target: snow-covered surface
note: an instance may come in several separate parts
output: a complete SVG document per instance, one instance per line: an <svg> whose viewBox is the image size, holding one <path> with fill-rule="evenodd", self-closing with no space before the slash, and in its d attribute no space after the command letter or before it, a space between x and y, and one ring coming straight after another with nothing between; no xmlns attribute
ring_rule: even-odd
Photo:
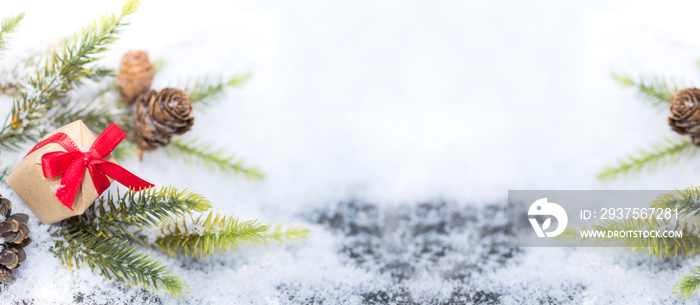
<svg viewBox="0 0 700 305"><path fill-rule="evenodd" d="M217 1L194 2L146 1L131 19L132 24L103 62L115 66L126 50L140 48L166 63L153 82L157 89L204 75L227 75L250 71L255 75L243 89L229 90L225 101L214 110L199 113L192 133L213 140L263 169L269 176L262 184L221 177L173 164L157 152L146 156L144 162L123 162L124 166L158 185L185 187L210 197L218 211L266 221L303 222L315 233L312 239L286 247L251 248L205 260L169 259L156 253L192 286L194 292L178 302L191 304L382 303L421 303L498 302L506 304L556 303L615 304L683 303L669 292L672 285L700 259L659 261L617 249L524 249L511 253L499 242L507 189L669 189L700 184L700 159L654 173L605 184L595 181L597 169L632 151L671 134L663 111L655 111L640 102L633 91L619 88L608 75L612 72L676 77L682 84L697 84L700 77L696 62L700 55L697 15L700 4L687 1L589 1L577 3L558 1ZM35 241L13 284L2 287L2 300L30 300L35 304L99 304L178 303L167 295L154 296L108 283L90 271L70 272L49 254L45 232L33 217L30 223ZM2 4L2 13L26 11L27 16L19 33L12 37L12 53L64 37L103 12L119 11L121 1L15 1ZM0 190L17 202L15 211L30 212L7 189ZM697 304L700 295L687 300ZM330 221L339 214L344 221Z"/></svg>

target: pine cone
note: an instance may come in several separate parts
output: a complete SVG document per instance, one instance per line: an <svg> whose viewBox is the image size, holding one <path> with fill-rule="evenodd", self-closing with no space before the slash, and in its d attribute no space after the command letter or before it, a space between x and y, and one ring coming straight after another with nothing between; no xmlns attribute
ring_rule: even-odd
<svg viewBox="0 0 700 305"><path fill-rule="evenodd" d="M4 221L0 222L0 235L3 239L2 248L0 251L0 282L10 282L14 279L12 270L20 266L26 259L26 251L23 249L31 243L29 236L30 231L27 225L28 215L20 213L15 214L11 214L12 202L0 195L0 212L5 217Z"/></svg>
<svg viewBox="0 0 700 305"><path fill-rule="evenodd" d="M151 89L145 94L141 96L134 106L134 131L135 139L139 147L144 151L149 151L161 146L165 146L169 144L172 135L179 135L189 131L194 122L194 119L191 114L193 108L191 103L184 92L177 89L167 88L157 92Z"/></svg>
<svg viewBox="0 0 700 305"><path fill-rule="evenodd" d="M692 137L700 139L700 89L694 88L690 88L679 91L671 104L670 108L671 114L668 120L669 124L673 130L682 135L691 134Z"/></svg>
<svg viewBox="0 0 700 305"><path fill-rule="evenodd" d="M155 64L150 61L146 52L138 50L128 52L123 56L119 70L119 74L117 78L116 85L119 89L120 94L125 102L131 104L142 94L149 90L156 70Z"/></svg>

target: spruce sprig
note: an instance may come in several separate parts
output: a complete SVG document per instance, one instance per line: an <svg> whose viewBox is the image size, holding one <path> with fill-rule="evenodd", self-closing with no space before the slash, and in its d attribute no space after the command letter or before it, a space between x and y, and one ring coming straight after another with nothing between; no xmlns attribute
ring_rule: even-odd
<svg viewBox="0 0 700 305"><path fill-rule="evenodd" d="M310 231L304 227L299 225L293 225L285 228L281 222L275 226L268 226L268 230L265 234L265 239L272 239L280 243L284 243L284 240L291 241L299 240L308 238L310 235Z"/></svg>
<svg viewBox="0 0 700 305"><path fill-rule="evenodd" d="M695 266L695 270L689 275L685 275L682 280L679 281L673 288L673 293L679 294L683 299L688 297L697 291L700 286L700 266Z"/></svg>
<svg viewBox="0 0 700 305"><path fill-rule="evenodd" d="M211 106L211 104L219 100L225 89L229 87L241 87L247 80L251 78L252 74L248 73L244 74L235 75L226 81L220 79L216 81L212 81L208 78L204 78L196 81L191 85L190 85L184 90L187 94L190 101L199 107L200 105L206 107Z"/></svg>
<svg viewBox="0 0 700 305"><path fill-rule="evenodd" d="M256 220L243 221L234 217L216 214L210 212L202 222L201 215L190 223L185 220L168 225L161 229L162 236L158 236L153 246L170 256L175 257L179 254L186 256L200 257L213 255L217 250L223 253L230 252L244 244L264 244L271 240L283 243L284 239L291 241L308 238L311 232L301 226L291 226L285 230L281 224L274 227L262 224Z"/></svg>
<svg viewBox="0 0 700 305"><path fill-rule="evenodd" d="M256 167L249 167L232 155L221 149L213 149L211 145L196 138L188 137L180 137L172 141L168 146L164 147L164 152L170 157L174 159L179 159L189 164L205 168L213 172L217 171L222 173L231 175L242 174L247 178L253 180L258 180L264 178L264 174Z"/></svg>
<svg viewBox="0 0 700 305"><path fill-rule="evenodd" d="M19 97L14 101L12 110L0 131L0 148L12 150L17 149L22 142L35 141L46 131L40 121L49 109L56 105L57 101L65 96L67 91L78 85L85 79L98 80L105 76L112 74L111 70L98 67L90 69L87 65L99 59L95 55L108 50L108 46L117 40L117 36L121 30L127 23L121 22L124 17L135 12L139 4L139 0L127 0L122 8L121 15L110 14L102 17L83 29L80 33L75 35L71 43L66 43L61 54L55 52L46 63L43 70L29 80L27 85L20 90Z"/></svg>
<svg viewBox="0 0 700 305"><path fill-rule="evenodd" d="M95 236L83 231L79 231L68 234L60 230L53 234L64 238L57 240L51 251L70 269L77 269L81 266L87 266L93 271L98 268L101 275L109 280L113 278L125 285L142 287L148 290L155 291L162 289L177 298L189 292L189 287L177 276L170 273L166 267L146 254L137 252L138 247L129 245L128 241L117 238L101 237Z"/></svg>
<svg viewBox="0 0 700 305"><path fill-rule="evenodd" d="M211 203L202 195L185 190L181 190L171 187L163 187L159 189L152 188L140 191L134 191L130 190L122 194L117 190L116 197L109 193L101 198L81 215L75 216L67 220L69 231L83 230L98 236L130 238L134 235L136 230L140 230L160 227L167 223L175 221L191 214L207 211L212 207Z"/></svg>
<svg viewBox="0 0 700 305"><path fill-rule="evenodd" d="M660 196L652 203L652 207L657 208L664 208L678 209L678 215L694 217L693 220L700 221L700 186L692 186L684 189L672 191L664 194Z"/></svg>
<svg viewBox="0 0 700 305"><path fill-rule="evenodd" d="M700 151L690 140L683 138L673 139L667 138L661 143L653 145L651 149L646 150L642 149L635 155L630 155L623 159L619 160L617 165L605 167L598 175L599 180L611 180L621 175L627 175L637 173L645 170L650 172L662 165L669 165L674 164L684 158L689 158L695 155Z"/></svg>
<svg viewBox="0 0 700 305"><path fill-rule="evenodd" d="M655 77L650 82L640 78L638 81L632 79L629 75L613 73L611 76L615 80L621 85L625 87L635 87L638 91L640 96L645 100L649 102L654 106L661 106L665 107L672 102L678 90L678 89L675 85Z"/></svg>
<svg viewBox="0 0 700 305"><path fill-rule="evenodd" d="M14 33L17 29L21 21L25 15L24 13L20 13L16 15L11 15L3 19L0 25L0 51L4 50L7 46L7 42L6 35L9 34Z"/></svg>
<svg viewBox="0 0 700 305"><path fill-rule="evenodd" d="M190 224L184 220L161 228L162 235L156 239L154 246L170 256L175 257L179 254L197 257L214 255L216 249L222 252L229 252L245 243L258 243L264 240L268 226L262 224L256 220L243 221L237 218L224 216L210 212L202 222L201 215Z"/></svg>

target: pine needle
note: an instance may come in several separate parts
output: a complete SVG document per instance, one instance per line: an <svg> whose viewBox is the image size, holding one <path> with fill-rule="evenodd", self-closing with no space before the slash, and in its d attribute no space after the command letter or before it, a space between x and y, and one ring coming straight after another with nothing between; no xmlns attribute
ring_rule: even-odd
<svg viewBox="0 0 700 305"><path fill-rule="evenodd" d="M127 238L134 233L134 228L139 230L160 227L167 223L191 214L207 211L212 207L210 202L203 196L186 190L178 190L172 187L163 187L159 189L153 188L141 191L128 191L121 195L118 190L116 197L109 193L101 198L81 215L75 216L66 221L70 227L88 231L97 236L118 237Z"/></svg>
<svg viewBox="0 0 700 305"><path fill-rule="evenodd" d="M700 186L692 186L681 190L677 190L669 192L660 196L652 203L652 207L656 208L671 209L677 209L679 216L685 216L690 217L690 221L697 223L700 223Z"/></svg>
<svg viewBox="0 0 700 305"><path fill-rule="evenodd" d="M187 94L190 101L198 107L201 106L206 107L210 106L215 102L219 101L225 89L231 87L241 87L247 80L251 78L252 74L248 73L245 74L235 75L227 81L220 80L216 81L212 81L208 78L204 78L196 81L184 90Z"/></svg>
<svg viewBox="0 0 700 305"><path fill-rule="evenodd" d="M612 180L621 175L628 175L638 173L645 170L650 172L662 165L672 165L684 158L689 158L697 154L700 150L689 140L685 138L681 138L677 140L667 139L662 143L654 145L648 150L641 150L635 155L631 155L619 161L617 166L613 166L605 167L598 175L599 180Z"/></svg>
<svg viewBox="0 0 700 305"><path fill-rule="evenodd" d="M673 288L673 293L679 294L683 299L688 297L697 291L700 286L700 266L695 266L695 270L689 275L684 276L683 279L678 282Z"/></svg>
<svg viewBox="0 0 700 305"><path fill-rule="evenodd" d="M0 51L6 49L7 45L6 35L16 32L17 29L21 21L25 15L24 13L20 13L16 15L11 15L3 19L0 25Z"/></svg>
<svg viewBox="0 0 700 305"><path fill-rule="evenodd" d="M234 175L242 174L247 178L251 180L258 180L264 178L264 174L256 167L248 167L234 156L229 154L222 149L212 149L211 145L203 142L197 138L182 137L173 140L168 146L164 147L164 152L170 157L174 159L180 159L186 163L204 168L213 172L217 171L225 174Z"/></svg>
<svg viewBox="0 0 700 305"><path fill-rule="evenodd" d="M284 238L290 241L306 238L311 234L308 230L300 226L293 226L284 231L281 224L273 228L262 224L258 221L243 221L237 218L216 214L209 212L205 220L201 222L201 216L188 224L185 220L165 226L161 230L162 235L156 239L154 246L170 256L175 257L179 254L186 256L200 257L213 255L217 250L223 253L230 252L246 243L251 244L263 244L270 240L275 240L282 243Z"/></svg>
<svg viewBox="0 0 700 305"><path fill-rule="evenodd" d="M130 246L127 242L117 238L97 237L82 231L64 235L59 229L60 234L53 234L64 236L64 239L59 239L51 249L52 253L65 265L70 269L77 269L81 266L87 266L93 271L98 268L101 275L110 280L114 279L127 286L139 286L151 291L158 291L162 289L177 298L189 292L189 287L177 276L171 275L166 266L153 259L146 254L137 252L137 246Z"/></svg>
<svg viewBox="0 0 700 305"><path fill-rule="evenodd" d="M74 36L73 40L64 46L62 53L55 52L51 58L47 60L43 70L37 72L20 91L19 96L14 100L12 109L0 131L0 149L15 150L24 142L35 141L48 130L40 119L44 118L48 110L55 106L58 100L65 97L67 91L79 85L84 79L99 80L105 76L113 74L111 70L97 67L91 69L86 66L98 60L96 55L108 50L108 46L117 40L117 36L121 29L129 23L122 22L123 17L134 12L139 4L139 0L127 0L122 9L122 15L109 14L97 20Z"/></svg>
<svg viewBox="0 0 700 305"><path fill-rule="evenodd" d="M638 91L640 96L647 101L653 106L667 107L673 100L678 90L676 86L667 82L660 80L655 76L651 81L646 81L641 78L637 81L633 80L629 75L612 73L611 76L615 80L621 85L625 87L635 87Z"/></svg>

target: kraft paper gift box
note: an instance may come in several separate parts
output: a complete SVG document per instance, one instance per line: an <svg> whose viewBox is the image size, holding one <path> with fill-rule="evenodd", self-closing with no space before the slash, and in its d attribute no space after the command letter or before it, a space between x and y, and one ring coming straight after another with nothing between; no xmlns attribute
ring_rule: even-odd
<svg viewBox="0 0 700 305"><path fill-rule="evenodd" d="M62 176L51 178L45 178L42 169L41 158L45 153L57 151L67 151L57 143L51 143L38 149L25 157L11 173L7 179L7 183L42 222L46 224L51 224L76 215L81 215L99 196L88 171L85 171L83 180L79 190L73 202L72 210L65 206L56 196L56 191L60 186ZM78 120L62 127L45 136L44 139L57 133L65 133L79 147L84 151L89 149L96 137L82 121ZM117 164L116 160L110 155L102 160ZM110 184L113 179L109 178Z"/></svg>

